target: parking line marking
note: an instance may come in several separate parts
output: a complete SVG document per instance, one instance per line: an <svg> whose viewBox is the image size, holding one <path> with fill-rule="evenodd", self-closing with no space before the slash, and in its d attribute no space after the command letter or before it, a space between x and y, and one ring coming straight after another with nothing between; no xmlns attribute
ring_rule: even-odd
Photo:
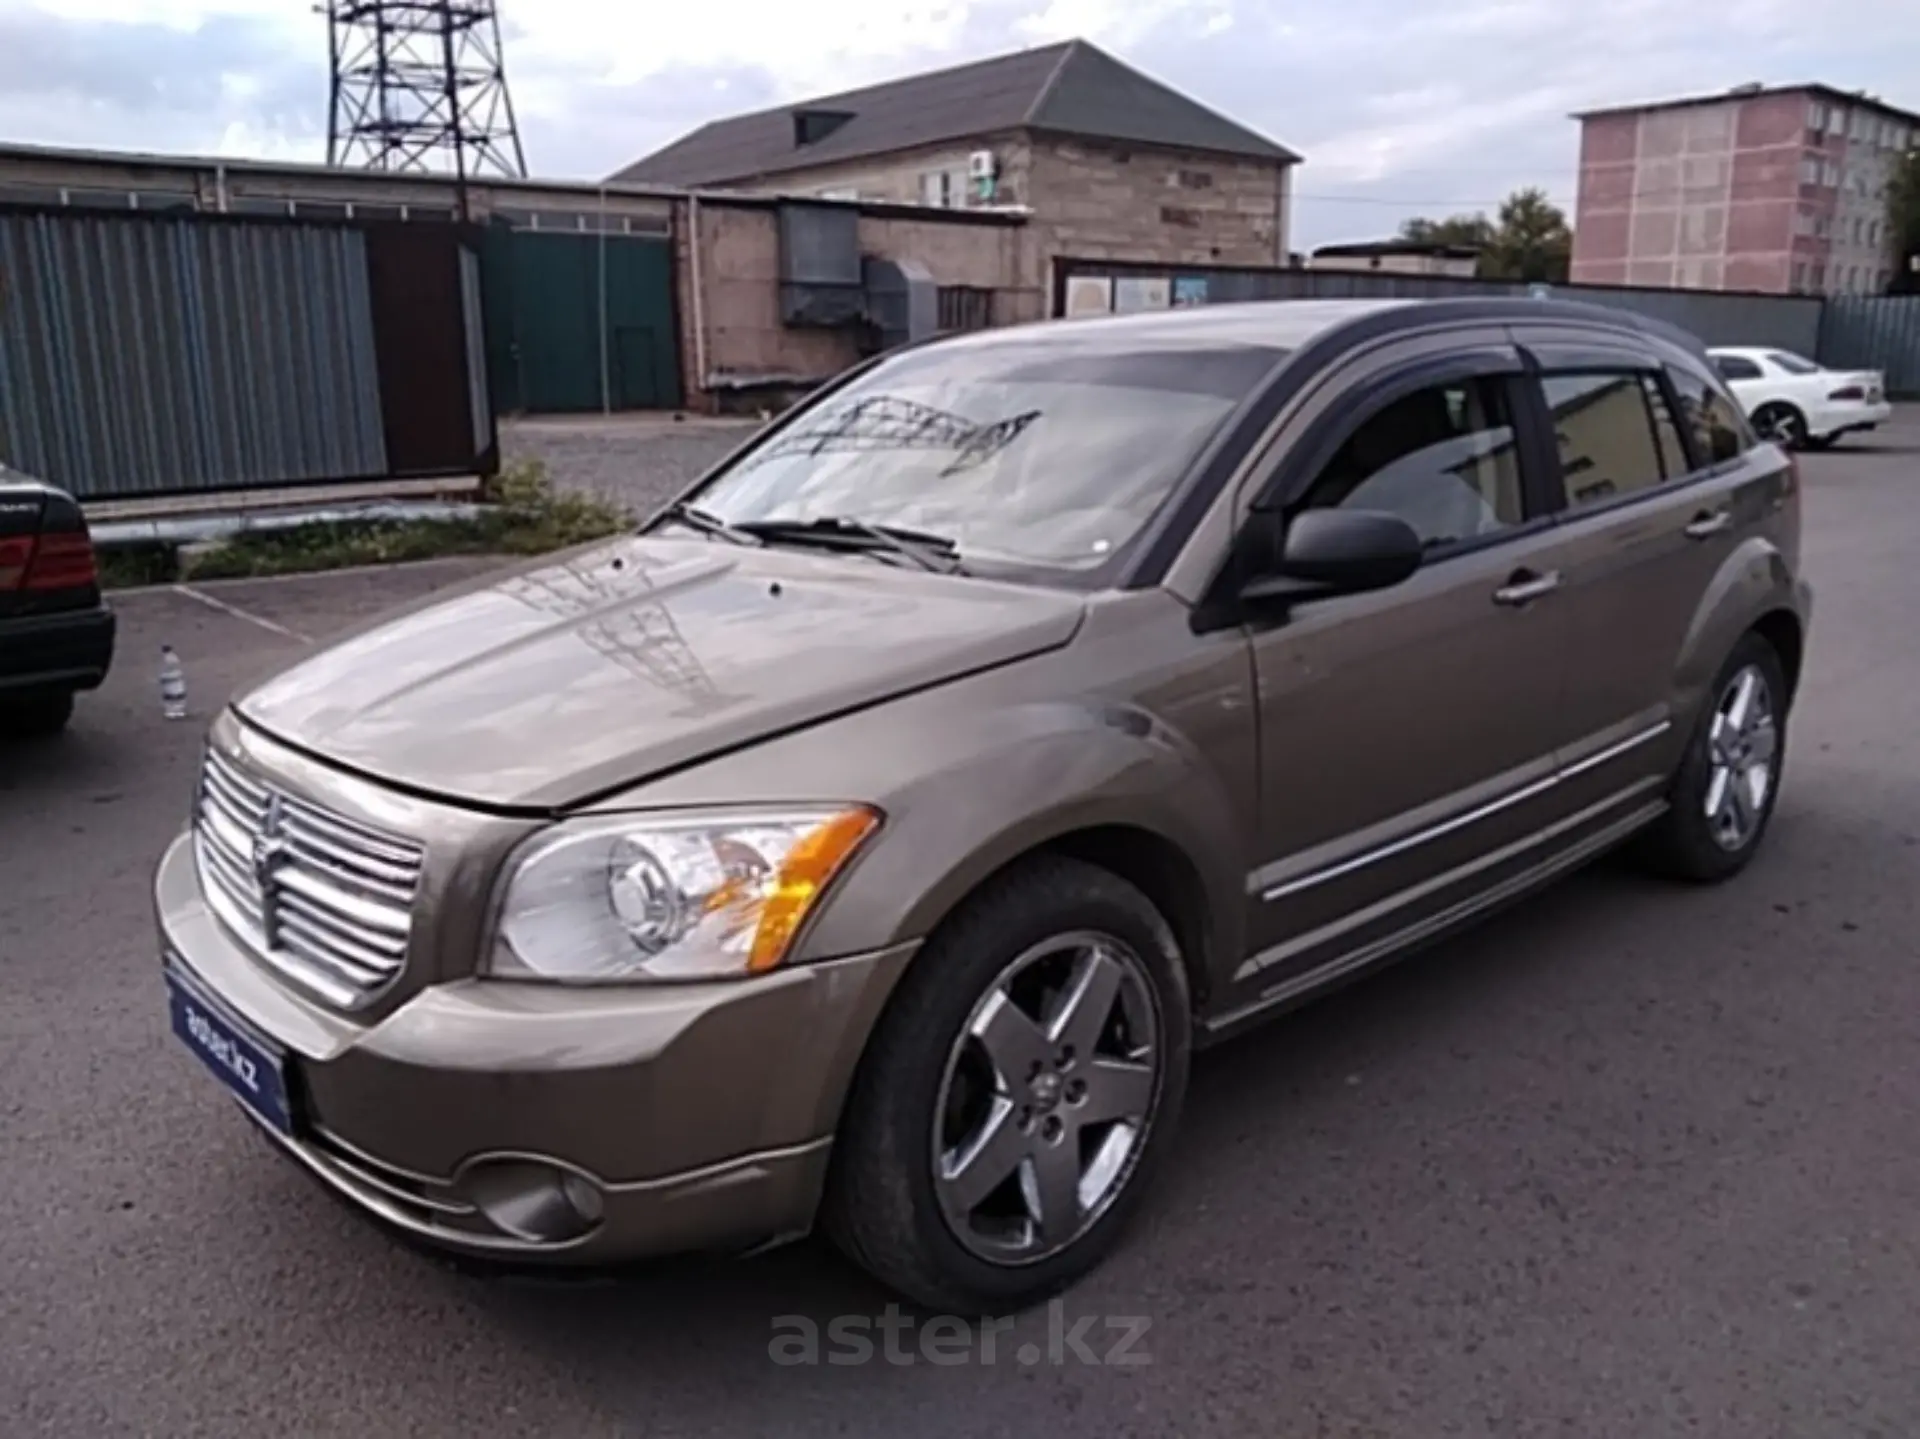
<svg viewBox="0 0 1920 1439"><path fill-rule="evenodd" d="M270 632L303 643L311 643L310 637L184 584L178 584L171 587L175 593L185 596L211 608L255 625Z"/></svg>

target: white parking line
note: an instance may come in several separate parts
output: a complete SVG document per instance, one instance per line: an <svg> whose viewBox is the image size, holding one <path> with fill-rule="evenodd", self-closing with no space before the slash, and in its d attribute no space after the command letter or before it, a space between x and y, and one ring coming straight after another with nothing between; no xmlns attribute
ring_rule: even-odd
<svg viewBox="0 0 1920 1439"><path fill-rule="evenodd" d="M284 637L303 643L311 643L310 637L271 620L224 601L186 584L177 584L171 587L173 592L194 600L206 606Z"/></svg>

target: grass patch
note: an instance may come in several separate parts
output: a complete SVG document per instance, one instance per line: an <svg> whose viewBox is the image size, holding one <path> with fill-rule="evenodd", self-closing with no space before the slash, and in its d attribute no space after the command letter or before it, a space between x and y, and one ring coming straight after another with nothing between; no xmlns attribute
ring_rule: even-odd
<svg viewBox="0 0 1920 1439"><path fill-rule="evenodd" d="M172 583L178 578L179 558L177 547L170 543L156 540L113 545L99 549L97 556L101 588L112 589Z"/></svg>
<svg viewBox="0 0 1920 1439"><path fill-rule="evenodd" d="M542 464L532 460L511 466L482 488L483 513L462 518L322 522L244 533L180 558L178 579L249 578L465 555L537 555L629 531L634 523L624 510L599 499L554 491Z"/></svg>

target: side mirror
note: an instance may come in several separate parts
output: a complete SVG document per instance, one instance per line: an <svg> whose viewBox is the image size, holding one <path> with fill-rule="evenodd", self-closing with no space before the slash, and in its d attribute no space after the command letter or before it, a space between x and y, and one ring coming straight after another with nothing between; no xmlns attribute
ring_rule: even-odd
<svg viewBox="0 0 1920 1439"><path fill-rule="evenodd" d="M1414 529L1398 516L1376 511L1319 509L1303 511L1293 517L1276 544L1256 545L1256 553L1262 550L1273 558L1256 569L1240 592L1244 600L1302 599L1388 588L1406 579L1418 569L1423 559L1423 544ZM1271 533L1281 524L1278 515L1256 514L1251 521Z"/></svg>

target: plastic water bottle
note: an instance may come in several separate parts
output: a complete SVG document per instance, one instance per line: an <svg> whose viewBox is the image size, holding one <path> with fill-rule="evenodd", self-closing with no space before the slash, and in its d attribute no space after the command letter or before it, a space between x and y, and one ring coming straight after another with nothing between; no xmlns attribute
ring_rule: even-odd
<svg viewBox="0 0 1920 1439"><path fill-rule="evenodd" d="M177 653L169 646L162 646L159 683L163 714L167 720L181 720L187 718L187 689L185 672Z"/></svg>

